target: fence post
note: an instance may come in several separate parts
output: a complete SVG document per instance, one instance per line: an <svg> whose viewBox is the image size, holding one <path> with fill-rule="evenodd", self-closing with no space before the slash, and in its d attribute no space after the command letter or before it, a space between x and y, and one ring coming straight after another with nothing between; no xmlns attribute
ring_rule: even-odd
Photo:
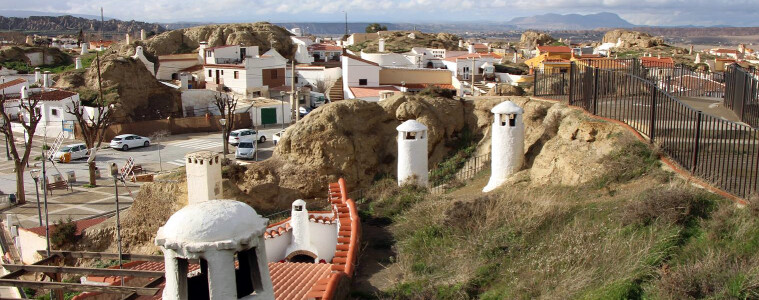
<svg viewBox="0 0 759 300"><path fill-rule="evenodd" d="M654 143L654 138L655 136L654 132L656 128L655 125L656 116L657 92L657 88L655 84L652 84L651 88L652 90L652 100L651 105L650 120L650 124L649 133L650 143Z"/></svg>
<svg viewBox="0 0 759 300"><path fill-rule="evenodd" d="M594 82L593 89L594 87L593 94L593 102L592 113L597 116L597 105L598 99L597 101L598 96L599 68L595 66L594 71Z"/></svg>
<svg viewBox="0 0 759 300"><path fill-rule="evenodd" d="M679 95L682 97L685 92L684 81L685 70L685 66L681 64L680 69L680 83L679 87L678 94ZM692 96L694 95L689 95Z"/></svg>
<svg viewBox="0 0 759 300"><path fill-rule="evenodd" d="M743 81L744 83L742 88L741 107L741 113L739 117L741 121L744 121L745 113L745 108L748 96L750 92L746 91L750 84L750 76L748 76L749 73L745 72L747 73L743 73Z"/></svg>
<svg viewBox="0 0 759 300"><path fill-rule="evenodd" d="M539 71L537 68L533 68L534 77L533 84L533 96L538 96L537 84L538 80L538 75Z"/></svg>
<svg viewBox="0 0 759 300"><path fill-rule="evenodd" d="M701 135L702 111L699 110L697 113L696 126L696 130L694 138L694 144L692 161L691 170L691 174L695 174L698 163L699 147Z"/></svg>
<svg viewBox="0 0 759 300"><path fill-rule="evenodd" d="M569 77L569 90L568 103L570 106L573 102L573 94L574 94L573 90L575 73L574 74L575 64L572 60L572 62L570 62Z"/></svg>
<svg viewBox="0 0 759 300"><path fill-rule="evenodd" d="M665 94L666 93L671 93L671 75L668 75L666 78Z"/></svg>

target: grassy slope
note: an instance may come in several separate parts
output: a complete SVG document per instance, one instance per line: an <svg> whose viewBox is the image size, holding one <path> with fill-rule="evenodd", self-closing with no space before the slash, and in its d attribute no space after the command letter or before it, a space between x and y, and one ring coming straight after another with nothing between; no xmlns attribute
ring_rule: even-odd
<svg viewBox="0 0 759 300"><path fill-rule="evenodd" d="M759 246L759 211L756 207L738 208L730 202L685 183L660 169L659 162L645 144L636 143L626 145L605 160L610 171L588 184L574 187L547 186L531 187L528 182L518 183L485 195L478 192L486 184L488 174L482 174L464 187L443 196L432 196L412 187L398 188L390 181L380 181L361 203L364 220L376 224L386 224L394 240L392 257L378 259L388 262L385 272L393 275L391 280L374 285L380 288L356 290L354 295L361 298L428 299L448 299L581 298L586 299L653 298L759 298L759 264L756 253ZM384 241L368 241L371 248L388 248L391 243Z"/></svg>

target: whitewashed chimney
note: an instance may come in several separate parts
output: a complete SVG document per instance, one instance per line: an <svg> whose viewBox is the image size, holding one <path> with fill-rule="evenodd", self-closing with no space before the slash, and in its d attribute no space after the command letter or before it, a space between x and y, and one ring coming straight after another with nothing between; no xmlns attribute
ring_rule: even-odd
<svg viewBox="0 0 759 300"><path fill-rule="evenodd" d="M516 64L518 59L517 53L515 52L513 56L512 63Z"/></svg>
<svg viewBox="0 0 759 300"><path fill-rule="evenodd" d="M81 45L81 50L80 55L83 55L88 54L89 46L90 45L86 42L82 42Z"/></svg>
<svg viewBox="0 0 759 300"><path fill-rule="evenodd" d="M274 299L273 287L267 261L264 234L268 220L259 215L253 208L242 202L231 200L211 200L203 202L189 204L173 214L163 226L159 228L154 243L160 247L164 255L165 275L165 284L161 299L172 300L188 300L188 277L190 260L200 260L201 267L193 277L206 282L208 295L193 295L193 297L215 300L242 299L260 300L267 299ZM190 196L194 193L195 189L189 189ZM240 267L235 267L237 261Z"/></svg>
<svg viewBox="0 0 759 300"><path fill-rule="evenodd" d="M417 178L415 184L425 187L428 186L428 128L423 124L415 120L407 120L396 128L398 132L398 155L397 176L399 186L409 183L410 179Z"/></svg>
<svg viewBox="0 0 759 300"><path fill-rule="evenodd" d="M126 33L125 36L125 41L127 45L131 44L131 38L129 33Z"/></svg>
<svg viewBox="0 0 759 300"><path fill-rule="evenodd" d="M183 72L179 74L180 86L180 90L187 90L189 86L189 82L191 77L191 74L184 72Z"/></svg>
<svg viewBox="0 0 759 300"><path fill-rule="evenodd" d="M34 72L35 78L35 83L41 83L42 78L41 77L41 72L39 67L36 67L35 70L35 74Z"/></svg>
<svg viewBox="0 0 759 300"><path fill-rule="evenodd" d="M21 99L29 99L28 90L27 86L22 86L20 93L20 94Z"/></svg>
<svg viewBox="0 0 759 300"><path fill-rule="evenodd" d="M50 86L50 71L45 71L43 74L43 81L42 86L45 88L49 88Z"/></svg>
<svg viewBox="0 0 759 300"><path fill-rule="evenodd" d="M188 194L188 204L198 203L214 199L219 199L223 196L223 192L221 168L221 158L219 154L209 151L199 151L185 154L186 166L186 171L188 191L193 191Z"/></svg>
<svg viewBox="0 0 759 300"><path fill-rule="evenodd" d="M483 192L488 192L494 190L505 182L509 176L517 172L522 166L524 155L524 138L523 109L510 101L505 101L495 106L491 111L494 115L494 122L491 127L491 177Z"/></svg>
<svg viewBox="0 0 759 300"><path fill-rule="evenodd" d="M380 38L378 42L379 53L380 52L385 52L385 40L384 38Z"/></svg>
<svg viewBox="0 0 759 300"><path fill-rule="evenodd" d="M661 59L661 55L659 52L657 55L658 60L659 59Z"/></svg>
<svg viewBox="0 0 759 300"><path fill-rule="evenodd" d="M146 40L146 33L144 29L141 29L140 34L140 40L144 40L142 41Z"/></svg>
<svg viewBox="0 0 759 300"><path fill-rule="evenodd" d="M459 40L458 42L458 46L459 48L463 48L464 44L464 41L463 40Z"/></svg>
<svg viewBox="0 0 759 300"><path fill-rule="evenodd" d="M287 255L286 257L288 261L295 256L304 254L314 258L314 263L318 262L319 254L315 246L311 243L311 239L309 225L309 214L306 206L306 202L301 199L298 199L292 203L290 224L292 227L292 239L290 244L286 250Z"/></svg>
<svg viewBox="0 0 759 300"><path fill-rule="evenodd" d="M75 60L75 69L81 69L83 68L82 61L81 57L76 57Z"/></svg>
<svg viewBox="0 0 759 300"><path fill-rule="evenodd" d="M689 50L689 55L692 55L694 50L694 46L692 45L690 45Z"/></svg>
<svg viewBox="0 0 759 300"><path fill-rule="evenodd" d="M701 60L700 53L697 53L695 58L694 63L697 64L701 63Z"/></svg>
<svg viewBox="0 0 759 300"><path fill-rule="evenodd" d="M205 51L208 47L208 43L206 41L202 41L200 42L199 43L199 51L198 49L199 60L201 63L205 63Z"/></svg>
<svg viewBox="0 0 759 300"><path fill-rule="evenodd" d="M475 53L476 52L474 43L470 43L468 46L468 53L471 54Z"/></svg>

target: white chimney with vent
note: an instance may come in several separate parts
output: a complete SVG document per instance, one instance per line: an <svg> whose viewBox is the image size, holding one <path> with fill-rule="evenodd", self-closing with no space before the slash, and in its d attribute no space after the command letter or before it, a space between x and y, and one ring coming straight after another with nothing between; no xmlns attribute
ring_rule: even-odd
<svg viewBox="0 0 759 300"><path fill-rule="evenodd" d="M378 42L379 53L380 52L385 52L385 40L384 38L380 38Z"/></svg>
<svg viewBox="0 0 759 300"><path fill-rule="evenodd" d="M470 43L468 46L468 53L471 54L476 53L475 46L475 44L474 43Z"/></svg>
<svg viewBox="0 0 759 300"><path fill-rule="evenodd" d="M701 60L700 53L697 53L695 58L694 63L697 64L701 63Z"/></svg>
<svg viewBox="0 0 759 300"><path fill-rule="evenodd" d="M199 151L190 153L185 156L186 164L186 171L188 192L188 204L198 203L214 199L219 199L223 196L223 192L221 168L221 157L219 153L208 151Z"/></svg>
<svg viewBox="0 0 759 300"><path fill-rule="evenodd" d="M423 124L415 120L407 120L396 128L398 132L398 154L397 177L399 186L410 183L416 184L424 187L428 187L428 128ZM409 181L415 179L414 183Z"/></svg>
<svg viewBox="0 0 759 300"><path fill-rule="evenodd" d="M458 46L459 48L463 48L464 44L464 41L463 40L459 40L458 42Z"/></svg>
<svg viewBox="0 0 759 300"><path fill-rule="evenodd" d="M81 50L80 55L83 55L88 54L89 44L86 42L82 42L81 45Z"/></svg>
<svg viewBox="0 0 759 300"><path fill-rule="evenodd" d="M292 239L286 250L287 255L285 259L289 260L298 255L305 255L314 258L314 263L316 263L320 257L318 251L315 246L311 243L311 239L309 225L309 214L304 200L298 199L292 203L290 226L292 226Z"/></svg>
<svg viewBox="0 0 759 300"><path fill-rule="evenodd" d="M37 67L36 66L34 75L35 77L35 83L41 83L42 78L41 77L41 72L39 67Z"/></svg>
<svg viewBox="0 0 759 300"><path fill-rule="evenodd" d="M146 40L146 33L144 29L141 29L140 34L140 40L144 40L142 41Z"/></svg>
<svg viewBox="0 0 759 300"><path fill-rule="evenodd" d="M49 88L50 86L50 71L45 71L43 74L43 80L42 84L43 88Z"/></svg>
<svg viewBox="0 0 759 300"><path fill-rule="evenodd" d="M491 127L491 176L488 184L484 187L483 192L488 192L494 190L505 182L509 176L517 172L522 166L524 155L524 126L522 117L524 110L509 100L495 106L491 111L494 115L494 122Z"/></svg>
<svg viewBox="0 0 759 300"><path fill-rule="evenodd" d="M129 33L126 33L125 36L125 42L127 45L131 44L131 38Z"/></svg>
<svg viewBox="0 0 759 300"><path fill-rule="evenodd" d="M76 57L75 60L75 69L81 69L83 68L82 64L82 60L81 57Z"/></svg>
<svg viewBox="0 0 759 300"><path fill-rule="evenodd" d="M198 52L199 58L200 63L205 63L205 51L208 47L208 43L206 41L202 41L200 42L199 43L199 48Z"/></svg>

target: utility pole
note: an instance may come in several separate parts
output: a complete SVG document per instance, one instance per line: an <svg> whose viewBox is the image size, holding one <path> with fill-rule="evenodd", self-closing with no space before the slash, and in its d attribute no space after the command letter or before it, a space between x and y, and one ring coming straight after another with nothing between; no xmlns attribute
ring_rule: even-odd
<svg viewBox="0 0 759 300"><path fill-rule="evenodd" d="M347 11L343 11L345 16L345 34L347 37L348 33L348 28L347 15Z"/></svg>
<svg viewBox="0 0 759 300"><path fill-rule="evenodd" d="M100 40L102 43L103 39L103 32L104 20L103 7L101 7L101 15L100 32Z"/></svg>
<svg viewBox="0 0 759 300"><path fill-rule="evenodd" d="M291 116L291 121L295 119L297 123L297 117L299 112L298 108L297 101L295 98L295 67L294 60L295 59L291 60L291 90L290 94Z"/></svg>
<svg viewBox="0 0 759 300"><path fill-rule="evenodd" d="M474 85L475 81L474 77L475 73L475 64L476 58L473 57L472 60L471 80L471 86L472 96L475 96L475 89Z"/></svg>

